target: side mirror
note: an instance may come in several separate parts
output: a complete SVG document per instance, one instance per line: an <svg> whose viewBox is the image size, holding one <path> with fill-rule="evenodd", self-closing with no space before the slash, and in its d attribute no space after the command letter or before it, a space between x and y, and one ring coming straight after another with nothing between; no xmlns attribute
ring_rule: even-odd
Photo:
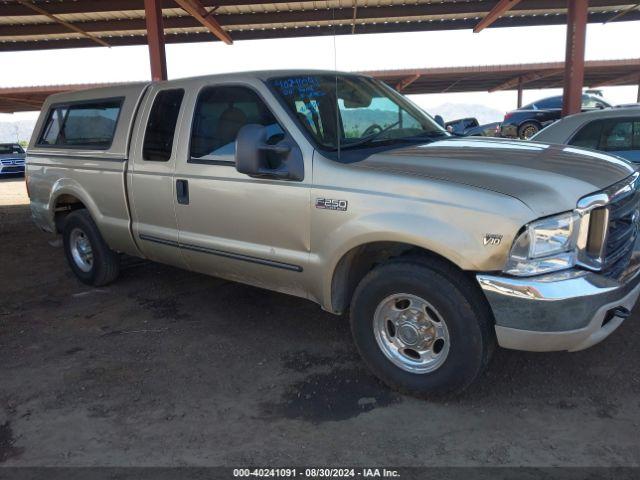
<svg viewBox="0 0 640 480"><path fill-rule="evenodd" d="M301 151L296 145L292 145L290 141L286 139L273 145L267 143L267 128L257 124L249 124L242 127L239 131L236 138L235 161L237 171L253 177L270 178L301 181L304 177L304 164Z"/></svg>
<svg viewBox="0 0 640 480"><path fill-rule="evenodd" d="M445 128L445 123L443 117L440 115L435 115L434 119L437 124L444 128Z"/></svg>

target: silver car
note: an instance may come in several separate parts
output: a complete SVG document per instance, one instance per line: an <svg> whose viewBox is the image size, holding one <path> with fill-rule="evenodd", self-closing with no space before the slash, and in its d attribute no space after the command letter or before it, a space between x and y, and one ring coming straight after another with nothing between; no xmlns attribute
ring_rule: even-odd
<svg viewBox="0 0 640 480"><path fill-rule="evenodd" d="M0 175L19 174L24 174L25 168L25 151L18 143L7 143L5 144L0 144Z"/></svg>
<svg viewBox="0 0 640 480"><path fill-rule="evenodd" d="M544 129L534 136L531 140L549 143L557 143L606 152L640 164L640 103L632 106L606 109L582 113L565 117Z"/></svg>

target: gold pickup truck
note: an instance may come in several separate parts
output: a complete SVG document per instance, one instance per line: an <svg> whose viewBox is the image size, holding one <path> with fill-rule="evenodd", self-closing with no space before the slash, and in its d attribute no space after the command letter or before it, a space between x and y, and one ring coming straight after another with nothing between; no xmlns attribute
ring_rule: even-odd
<svg viewBox="0 0 640 480"><path fill-rule="evenodd" d="M89 285L105 285L117 278L122 253L303 297L338 315L349 311L354 342L369 368L389 386L418 395L458 392L479 377L496 346L532 351L581 350L603 340L628 317L640 292L639 257L636 245L640 203L638 174L630 163L615 157L567 146L505 140L460 138L450 135L427 114L383 83L364 76L320 71L270 71L213 76L154 83L142 83L53 95L45 102L28 149L27 180L33 218L43 230L62 235L65 253L75 276Z"/></svg>

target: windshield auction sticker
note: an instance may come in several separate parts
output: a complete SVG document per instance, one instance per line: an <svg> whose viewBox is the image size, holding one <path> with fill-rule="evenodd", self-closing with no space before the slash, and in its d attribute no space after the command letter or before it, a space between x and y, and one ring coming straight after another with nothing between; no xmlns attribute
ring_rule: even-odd
<svg viewBox="0 0 640 480"><path fill-rule="evenodd" d="M295 95L298 97L307 98L314 98L324 96L325 92L321 90L320 82L317 76L304 76L302 77L294 77L277 79L272 81L272 84L280 91L282 95L287 97Z"/></svg>

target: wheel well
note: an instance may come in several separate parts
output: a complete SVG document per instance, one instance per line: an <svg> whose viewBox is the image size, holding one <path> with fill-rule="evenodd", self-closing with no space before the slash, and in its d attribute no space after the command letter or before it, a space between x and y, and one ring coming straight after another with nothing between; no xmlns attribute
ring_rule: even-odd
<svg viewBox="0 0 640 480"><path fill-rule="evenodd" d="M86 206L77 198L69 194L61 194L56 200L54 208L54 214L56 230L59 234L61 232L64 224L64 222L69 213L76 210L86 208Z"/></svg>
<svg viewBox="0 0 640 480"><path fill-rule="evenodd" d="M393 258L408 256L418 257L426 261L430 259L436 259L447 263L459 271L461 269L447 259L429 250L409 244L398 242L374 242L353 248L340 259L333 273L331 289L331 304L334 312L344 312L348 308L355 289L365 275L376 266Z"/></svg>

